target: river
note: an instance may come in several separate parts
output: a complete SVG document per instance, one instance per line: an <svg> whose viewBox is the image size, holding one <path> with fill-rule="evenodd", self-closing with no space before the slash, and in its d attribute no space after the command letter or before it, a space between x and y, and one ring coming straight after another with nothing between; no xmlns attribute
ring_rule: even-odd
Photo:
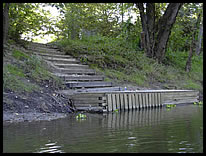
<svg viewBox="0 0 206 156"><path fill-rule="evenodd" d="M76 119L76 114L72 114L65 118L51 121L45 121L27 122L11 124L3 126L3 152L8 153L28 152L37 153L70 153L68 152L77 153L88 153L98 152L102 153L107 152L125 152L152 153L203 153L203 106L189 104L187 105L183 105L168 109L164 107L160 108L147 109L98 114L85 113L87 117L84 119Z"/></svg>

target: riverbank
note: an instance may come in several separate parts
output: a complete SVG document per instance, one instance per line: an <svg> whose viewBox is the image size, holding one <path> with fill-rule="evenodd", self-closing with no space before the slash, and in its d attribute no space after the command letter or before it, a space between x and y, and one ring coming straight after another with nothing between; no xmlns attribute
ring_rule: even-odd
<svg viewBox="0 0 206 156"><path fill-rule="evenodd" d="M32 52L27 49L27 44L26 42L21 45L16 43L11 43L4 48L3 77L3 119L4 123L28 122L44 120L48 120L48 121L64 117L75 111L69 99L69 97L59 93L58 91L62 89L68 89L59 78L51 74L52 68L50 65L40 58L32 54ZM197 74L197 78L192 77L195 73L186 74L180 69L155 63L154 60L148 58L143 55L142 52L128 52L127 55L123 55L124 53L113 55L112 53L108 55L106 51L104 56L99 48L88 51L87 48L83 47L83 41L77 45L73 45L74 43L68 43L68 47L62 43L58 46L72 56L78 58L83 63L89 64L89 66L99 72L103 73L106 81L110 81L116 85L114 86L119 86L128 90L153 89L191 89L200 91L200 101L203 100L202 92L203 88L201 84L201 74ZM108 45L104 47L109 49ZM95 54L91 52L95 50ZM179 81L176 80L180 77Z"/></svg>
<svg viewBox="0 0 206 156"><path fill-rule="evenodd" d="M51 67L45 62L36 56L32 54L32 51L30 51L26 48L26 42L21 45L13 42L4 47L3 68L3 122L8 123L12 123L26 121L30 122L32 121L47 120L51 120L64 117L69 113L71 113L74 111L69 102L69 98L61 94L57 91L66 88L59 78L51 74Z"/></svg>

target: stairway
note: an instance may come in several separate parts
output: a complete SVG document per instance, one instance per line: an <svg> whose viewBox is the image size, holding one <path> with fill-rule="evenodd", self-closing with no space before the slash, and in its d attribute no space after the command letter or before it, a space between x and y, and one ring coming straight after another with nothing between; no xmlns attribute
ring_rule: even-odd
<svg viewBox="0 0 206 156"><path fill-rule="evenodd" d="M30 43L28 47L28 49L32 51L35 54L42 57L45 61L49 62L56 69L53 73L53 74L61 78L69 89L70 90L62 90L62 93L67 94L71 94L77 92L82 92L99 91L103 91L107 90L112 91L118 91L121 89L118 87L113 87L113 86L112 82L105 82L104 80L104 76L98 73L93 69L89 69L91 68L87 65L81 63L78 59L73 57L70 55L65 55L65 53L60 51L57 47L45 44L35 43Z"/></svg>

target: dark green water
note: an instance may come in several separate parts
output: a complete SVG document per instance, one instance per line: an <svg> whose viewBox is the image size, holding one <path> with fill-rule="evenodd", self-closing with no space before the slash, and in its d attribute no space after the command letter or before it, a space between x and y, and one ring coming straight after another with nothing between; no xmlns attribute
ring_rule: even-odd
<svg viewBox="0 0 206 156"><path fill-rule="evenodd" d="M74 114L66 118L52 121L46 121L27 123L21 123L9 125L3 127L3 152L41 152L39 153L48 152L95 152L145 152L154 153L158 152L191 153L198 153L203 152L203 107L195 105L186 105L182 106L178 106L168 111L165 107L161 108L148 109L115 113L109 113L104 115L100 114L86 114L87 116L86 120L77 120Z"/></svg>

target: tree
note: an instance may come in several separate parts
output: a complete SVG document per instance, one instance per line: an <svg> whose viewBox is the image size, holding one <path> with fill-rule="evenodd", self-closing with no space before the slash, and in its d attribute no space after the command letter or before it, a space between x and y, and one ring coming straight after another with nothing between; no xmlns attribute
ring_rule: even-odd
<svg viewBox="0 0 206 156"><path fill-rule="evenodd" d="M7 41L8 37L9 23L9 3L5 3L3 11L3 43L4 45Z"/></svg>
<svg viewBox="0 0 206 156"><path fill-rule="evenodd" d="M185 71L188 72L191 70L192 62L193 53L194 53L197 43L198 45L198 39L196 42L196 37L198 32L199 26L200 28L200 34L202 30L201 29L201 24L200 26L202 11L202 9L198 10L195 5L195 10L197 10L197 18L195 22L194 21L194 26L191 28L193 29L192 32L192 37L191 41L190 48L187 61L186 60ZM201 43L200 42L200 46L199 45L197 46L201 47Z"/></svg>
<svg viewBox="0 0 206 156"><path fill-rule="evenodd" d="M144 48L146 53L148 57L155 58L157 59L160 64L162 62L164 58L168 40L170 35L173 24L175 23L176 17L180 8L182 5L182 3L169 3L163 15L158 19L155 18L157 18L156 13L156 7L154 3L146 3L146 8L144 8L144 4L142 3L136 3L137 7L139 8L142 26L142 29L145 36L144 39Z"/></svg>
<svg viewBox="0 0 206 156"><path fill-rule="evenodd" d="M202 40L203 32L203 24L200 24L199 31L198 38L196 46L196 51L195 51L197 55L200 55L201 51Z"/></svg>
<svg viewBox="0 0 206 156"><path fill-rule="evenodd" d="M10 3L9 12L9 17L10 21L9 26L10 24L9 32L9 36L18 42L22 34L31 34L32 36L36 36L40 34L48 34L54 31L52 24L53 21L49 18L49 12L45 11L40 7L41 3Z"/></svg>

